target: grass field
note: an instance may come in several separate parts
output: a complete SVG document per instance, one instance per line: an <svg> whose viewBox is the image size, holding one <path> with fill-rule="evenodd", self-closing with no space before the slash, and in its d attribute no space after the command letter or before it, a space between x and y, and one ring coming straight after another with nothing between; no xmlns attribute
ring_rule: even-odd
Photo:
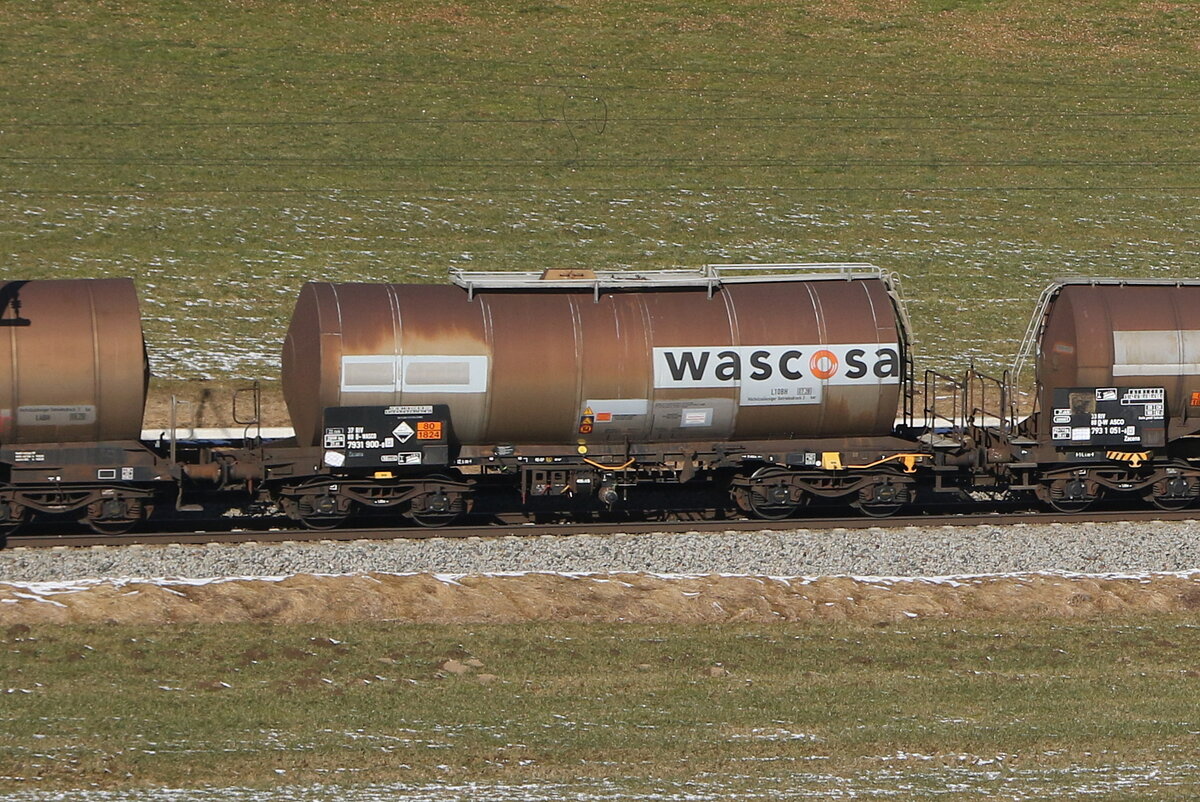
<svg viewBox="0 0 1200 802"><path fill-rule="evenodd" d="M683 2L240 3L200 6L160 2L66 0L52 4L9 3L0 12L0 255L4 277L131 275L140 281L155 373L176 378L273 378L285 321L298 286L311 279L441 281L450 266L496 269L554 266L674 266L726 261L871 260L903 276L925 364L959 368L973 357L992 370L1010 361L1041 285L1057 274L1196 276L1199 201L1200 9L1193 3L1128 0L823 0L811 3Z"/></svg>
<svg viewBox="0 0 1200 802"><path fill-rule="evenodd" d="M677 626L577 625L475 626L458 630L416 625L179 627L168 630L126 626L10 628L0 639L0 668L5 694L0 720L0 792L14 799L39 799L36 789L251 788L329 784L451 791L472 782L476 799L524 786L527 798L623 798L658 790L662 799L704 799L746 795L918 796L1130 799L1195 793L1200 742L1200 618L1159 616L1121 620L912 622L888 626L780 625Z"/></svg>
<svg viewBox="0 0 1200 802"><path fill-rule="evenodd" d="M305 280L442 281L447 268L659 267L729 261L869 260L904 279L924 366L998 368L1010 361L1041 286L1058 274L1195 277L1200 254L1199 7L1169 0L819 0L815 2L621 2L189 3L64 0L0 6L0 278L131 276L139 281L154 372L171 379L272 379L293 296ZM0 649L0 792L19 800L63 799L55 790L381 783L359 799L396 799L395 782L431 798L603 798L659 791L662 799L837 795L1121 799L1194 796L1200 716L1196 618L1161 617L1121 621L848 627L400 627L50 628L5 632ZM195 799L252 799L211 789ZM469 669L461 676L441 669L452 659Z"/></svg>

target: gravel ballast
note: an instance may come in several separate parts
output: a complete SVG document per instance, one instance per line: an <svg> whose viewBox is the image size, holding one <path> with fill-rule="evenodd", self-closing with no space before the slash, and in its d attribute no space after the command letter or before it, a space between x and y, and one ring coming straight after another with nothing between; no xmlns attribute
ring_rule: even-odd
<svg viewBox="0 0 1200 802"><path fill-rule="evenodd" d="M955 527L921 527L750 532L557 536L297 543L25 549L0 550L0 582L56 581L108 577L192 577L277 576L306 573L417 572L472 574L511 572L635 572L691 575L716 573L780 576L939 576L1056 571L1088 573L1185 571L1200 567L1200 521L1056 524Z"/></svg>

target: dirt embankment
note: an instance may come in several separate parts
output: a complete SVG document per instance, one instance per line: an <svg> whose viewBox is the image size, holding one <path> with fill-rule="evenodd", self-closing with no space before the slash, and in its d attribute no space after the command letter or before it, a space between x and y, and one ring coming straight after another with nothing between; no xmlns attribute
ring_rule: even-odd
<svg viewBox="0 0 1200 802"><path fill-rule="evenodd" d="M427 574L331 576L297 575L280 580L234 579L200 583L179 581L103 581L65 585L0 585L0 625L48 623L88 623L157 624L199 622L333 623L382 620L446 624L542 621L676 623L812 621L894 622L919 617L973 618L992 617L1078 617L1200 611L1200 573L1123 577L1035 575L977 577L954 580L868 580L843 577L782 579L758 577L666 577L642 574L582 575L541 574L446 577Z"/></svg>

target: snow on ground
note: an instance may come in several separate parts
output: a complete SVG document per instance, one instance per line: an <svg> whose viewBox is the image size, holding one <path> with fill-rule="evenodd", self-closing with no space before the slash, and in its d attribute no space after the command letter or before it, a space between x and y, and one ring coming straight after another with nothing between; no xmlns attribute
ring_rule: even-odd
<svg viewBox="0 0 1200 802"><path fill-rule="evenodd" d="M1159 578L1200 579L1200 569L1186 571L1089 573L1061 571L1009 572L935 576L892 576L850 575L839 577L809 575L773 576L718 572L707 574L637 572L639 576L667 581L698 580L715 577L777 582L801 586L824 580L839 578L882 589L897 586L943 585L954 587L1005 579L1055 578L1069 580L1109 580L1132 581L1148 584ZM129 585L150 585L168 588L175 586L198 586L237 582L282 582L302 574L206 577L110 577L86 578L67 581L31 581L3 580L0 584L14 587L47 601L54 595L81 592L103 585L119 590ZM469 577L558 577L570 579L588 579L595 582L616 582L632 588L629 583L606 573L558 571L495 571L476 573L374 572L370 574L354 573L315 573L302 575L324 578L364 577L369 579L374 576L411 577L427 575L447 585L461 586L463 579Z"/></svg>

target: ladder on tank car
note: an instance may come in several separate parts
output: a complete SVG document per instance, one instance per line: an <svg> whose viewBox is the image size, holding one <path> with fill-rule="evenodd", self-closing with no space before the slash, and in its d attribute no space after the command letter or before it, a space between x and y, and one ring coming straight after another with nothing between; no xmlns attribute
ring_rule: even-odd
<svg viewBox="0 0 1200 802"><path fill-rule="evenodd" d="M1015 430L1017 413L1010 372L1005 370L1000 377L991 376L976 369L972 363L959 378L930 369L925 370L924 391L924 424L926 432L922 439L933 448L960 448L971 445L984 448L994 448L1008 442Z"/></svg>

